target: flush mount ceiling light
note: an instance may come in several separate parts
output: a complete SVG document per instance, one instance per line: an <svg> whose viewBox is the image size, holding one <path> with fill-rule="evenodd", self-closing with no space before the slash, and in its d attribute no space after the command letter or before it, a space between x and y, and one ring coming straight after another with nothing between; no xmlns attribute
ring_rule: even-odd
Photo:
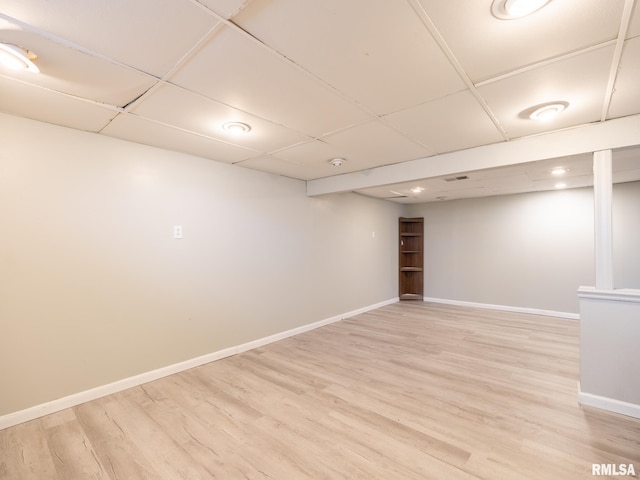
<svg viewBox="0 0 640 480"><path fill-rule="evenodd" d="M343 158L334 158L330 160L329 159L329 163L335 167L339 167L343 165L346 160Z"/></svg>
<svg viewBox="0 0 640 480"><path fill-rule="evenodd" d="M411 189L412 194L413 193L418 194L424 191L425 190L424 187L418 186Z"/></svg>
<svg viewBox="0 0 640 480"><path fill-rule="evenodd" d="M563 175L569 171L570 170L564 167L557 167L550 171L550 173L553 175L558 176Z"/></svg>
<svg viewBox="0 0 640 480"><path fill-rule="evenodd" d="M507 20L521 18L531 14L542 8L552 0L494 0L491 7L492 14L497 18Z"/></svg>
<svg viewBox="0 0 640 480"><path fill-rule="evenodd" d="M551 102L536 107L528 117L533 120L544 121L548 121L555 117L558 114L563 111L569 106L569 102Z"/></svg>
<svg viewBox="0 0 640 480"><path fill-rule="evenodd" d="M36 54L24 48L14 44L8 43L0 42L0 65L13 70L25 70L34 73L39 73L38 67L33 62L38 59Z"/></svg>
<svg viewBox="0 0 640 480"><path fill-rule="evenodd" d="M246 134L251 130L251 126L245 123L239 122L228 122L224 124L223 123L222 128L230 133L235 134Z"/></svg>

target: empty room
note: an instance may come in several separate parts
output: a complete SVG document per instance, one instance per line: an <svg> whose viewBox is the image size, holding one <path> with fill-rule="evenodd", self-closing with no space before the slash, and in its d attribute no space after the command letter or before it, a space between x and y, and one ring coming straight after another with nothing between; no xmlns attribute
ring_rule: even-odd
<svg viewBox="0 0 640 480"><path fill-rule="evenodd" d="M284 480L423 479L506 480L640 478L640 8L637 0L56 0L4 0L0 12L0 480L269 479Z"/></svg>

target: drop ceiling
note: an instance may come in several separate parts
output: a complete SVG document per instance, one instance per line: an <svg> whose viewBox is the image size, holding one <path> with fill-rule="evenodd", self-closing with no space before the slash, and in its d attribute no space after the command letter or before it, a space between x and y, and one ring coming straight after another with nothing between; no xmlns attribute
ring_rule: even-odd
<svg viewBox="0 0 640 480"><path fill-rule="evenodd" d="M491 0L322 0L108 0L4 0L0 6L0 41L24 46L38 55L39 74L0 69L0 111L21 116L311 182L388 169L420 160L447 162L446 155L640 115L640 9L634 0L555 0L528 17L501 21L491 14ZM514 157L511 165L490 168L466 169L468 180L445 182L446 175L416 176L399 182L382 174L367 188L346 185L339 188L403 203L552 189L556 180L547 175L552 165L569 164L568 187L590 185L590 156L581 154L529 162ZM618 181L640 180L639 150L627 147L614 162ZM551 101L567 101L570 107L551 123L532 122L525 114L532 106ZM243 122L252 128L246 135L235 135L223 128L226 122ZM346 159L340 168L328 162L337 157ZM409 190L418 185L425 189L417 195Z"/></svg>

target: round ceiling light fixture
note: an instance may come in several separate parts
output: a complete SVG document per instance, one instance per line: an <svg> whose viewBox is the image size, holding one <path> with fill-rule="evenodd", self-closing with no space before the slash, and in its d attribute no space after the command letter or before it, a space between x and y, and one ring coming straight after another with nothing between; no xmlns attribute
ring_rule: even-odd
<svg viewBox="0 0 640 480"><path fill-rule="evenodd" d="M241 122L228 122L224 124L223 123L222 128L230 133L235 134L245 134L251 131L251 125Z"/></svg>
<svg viewBox="0 0 640 480"><path fill-rule="evenodd" d="M411 189L411 192L415 194L418 194L424 191L425 189L424 187L418 186Z"/></svg>
<svg viewBox="0 0 640 480"><path fill-rule="evenodd" d="M496 18L506 20L521 18L531 14L537 11L549 3L552 0L494 0L491 7L491 12Z"/></svg>
<svg viewBox="0 0 640 480"><path fill-rule="evenodd" d="M551 175L559 176L563 175L570 171L570 169L563 167L557 167L550 171Z"/></svg>
<svg viewBox="0 0 640 480"><path fill-rule="evenodd" d="M335 167L339 167L343 165L344 164L346 160L343 158L334 158L330 160L329 159L329 163Z"/></svg>
<svg viewBox="0 0 640 480"><path fill-rule="evenodd" d="M15 44L0 42L0 65L13 70L25 70L34 73L39 73L39 69L34 62L38 58L35 53Z"/></svg>
<svg viewBox="0 0 640 480"><path fill-rule="evenodd" d="M558 114L565 110L569 106L568 102L561 101L557 102L551 102L540 105L534 108L534 109L528 117L533 120L544 121L548 121L555 117Z"/></svg>

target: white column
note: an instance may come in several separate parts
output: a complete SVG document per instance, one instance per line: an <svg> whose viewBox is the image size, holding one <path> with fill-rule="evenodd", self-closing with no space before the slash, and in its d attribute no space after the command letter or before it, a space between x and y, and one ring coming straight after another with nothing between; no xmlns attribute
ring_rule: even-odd
<svg viewBox="0 0 640 480"><path fill-rule="evenodd" d="M594 152L593 160L595 212L595 289L614 290L613 271L612 215L612 150L607 150Z"/></svg>

